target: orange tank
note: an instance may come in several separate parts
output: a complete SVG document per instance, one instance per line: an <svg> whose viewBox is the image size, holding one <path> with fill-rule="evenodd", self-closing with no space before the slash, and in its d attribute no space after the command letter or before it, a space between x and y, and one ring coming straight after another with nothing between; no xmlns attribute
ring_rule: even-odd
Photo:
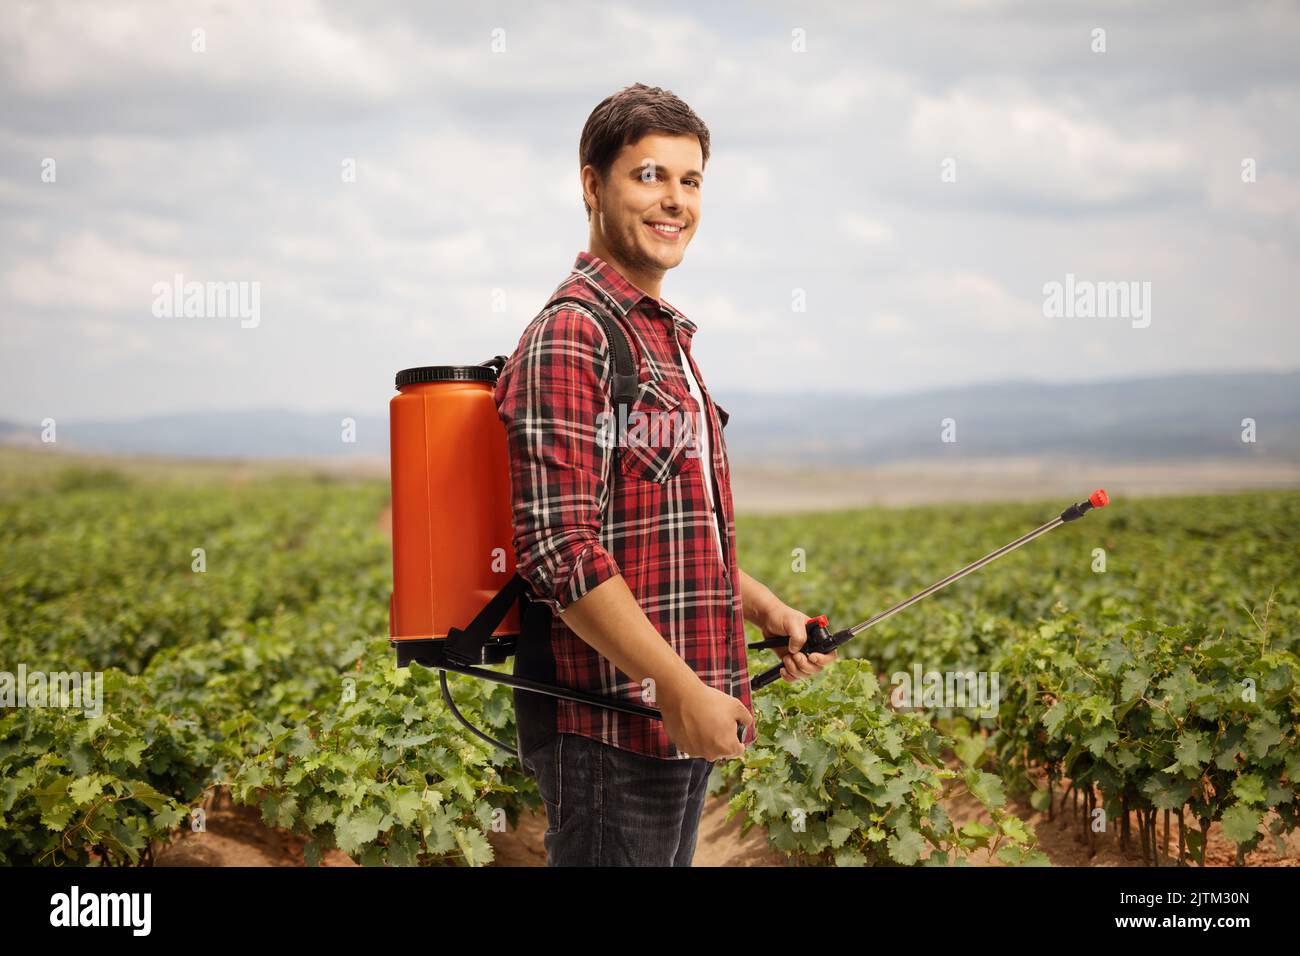
<svg viewBox="0 0 1300 956"><path fill-rule="evenodd" d="M450 628L465 628L515 574L508 452L505 430L493 399L496 377L504 356L478 366L440 366L406 369L397 374L398 395L390 401L390 441L392 508L393 586L390 607L390 636L403 660L403 642L446 638ZM499 636L519 634L519 609L513 605L493 634Z"/></svg>

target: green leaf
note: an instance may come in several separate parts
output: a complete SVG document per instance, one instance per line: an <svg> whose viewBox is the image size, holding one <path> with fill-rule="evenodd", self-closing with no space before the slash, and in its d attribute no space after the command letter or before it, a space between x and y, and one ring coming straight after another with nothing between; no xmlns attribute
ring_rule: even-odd
<svg viewBox="0 0 1300 956"><path fill-rule="evenodd" d="M803 735L792 729L784 729L777 738L777 744L797 760L803 751L804 739Z"/></svg>
<svg viewBox="0 0 1300 956"><path fill-rule="evenodd" d="M902 755L902 738L898 729L891 723L883 726L877 735L878 741L890 758L896 760Z"/></svg>
<svg viewBox="0 0 1300 956"><path fill-rule="evenodd" d="M904 830L900 829L894 837L890 838L887 842L888 853L894 861L903 865L910 866L916 863L925 845L925 841L919 832L909 829Z"/></svg>
<svg viewBox="0 0 1300 956"><path fill-rule="evenodd" d="M396 790L386 797L391 811L396 820L403 826L410 826L414 821L422 805L421 793L410 787L403 787Z"/></svg>
<svg viewBox="0 0 1300 956"><path fill-rule="evenodd" d="M1233 842L1238 844L1247 843L1256 836L1261 819L1261 813L1246 806L1238 805L1230 808L1223 813L1220 823L1224 836Z"/></svg>
<svg viewBox="0 0 1300 956"><path fill-rule="evenodd" d="M851 834L864 826L862 821L854 814L845 807L839 807L827 822L827 831L831 847L840 848Z"/></svg>
<svg viewBox="0 0 1300 956"><path fill-rule="evenodd" d="M1000 820L999 825L1003 835L1019 844L1027 844L1033 842L1033 837L1028 828L1027 824L1018 817L1008 814Z"/></svg>
<svg viewBox="0 0 1300 956"><path fill-rule="evenodd" d="M1266 787L1264 779L1255 772L1239 775L1232 785L1232 792L1237 798L1240 803L1252 805L1265 803L1266 797Z"/></svg>
<svg viewBox="0 0 1300 956"><path fill-rule="evenodd" d="M147 783L140 781L132 781L127 784L129 797L142 803L151 810L157 812L162 810L170 801L168 797L158 791Z"/></svg>
<svg viewBox="0 0 1300 956"><path fill-rule="evenodd" d="M885 776L880 757L874 753L858 750L850 750L845 754L845 758L850 764L858 769L870 784L879 786L885 782Z"/></svg>
<svg viewBox="0 0 1300 956"><path fill-rule="evenodd" d="M1246 732L1246 741L1250 754L1258 758L1265 757L1270 749L1282 741L1283 733L1275 718L1270 714L1253 721Z"/></svg>
<svg viewBox="0 0 1300 956"><path fill-rule="evenodd" d="M1196 775L1210 761L1212 753L1208 735L1202 732L1192 732L1188 731L1179 735L1175 750L1176 764L1191 775Z"/></svg>
<svg viewBox="0 0 1300 956"><path fill-rule="evenodd" d="M188 808L183 806L163 807L151 816L151 824L155 830L164 833L168 833L182 824L188 814Z"/></svg>
<svg viewBox="0 0 1300 956"><path fill-rule="evenodd" d="M996 854L999 860L1009 865L1018 866L1048 867L1052 865L1046 854L1039 850L1029 850L1015 844L1006 844L1001 847Z"/></svg>
<svg viewBox="0 0 1300 956"><path fill-rule="evenodd" d="M842 848L836 852L834 859L836 867L864 867L867 863L867 859L860 851L850 848Z"/></svg>
<svg viewBox="0 0 1300 956"><path fill-rule="evenodd" d="M1084 735L1083 742L1092 755L1098 757L1102 756L1109 747L1117 743L1118 735L1113 727L1102 726Z"/></svg>
<svg viewBox="0 0 1300 956"><path fill-rule="evenodd" d="M980 734L975 734L958 740L953 750L965 766L977 766L982 763L987 749L985 738Z"/></svg>
<svg viewBox="0 0 1300 956"><path fill-rule="evenodd" d="M1057 736L1062 725L1068 717L1068 707L1064 701L1056 701L1042 717L1042 722L1048 731L1049 735L1053 737Z"/></svg>
<svg viewBox="0 0 1300 956"><path fill-rule="evenodd" d="M287 829L292 827L297 814L298 808L297 798L292 793L281 795L271 794L264 799L261 806L262 819L267 826Z"/></svg>
<svg viewBox="0 0 1300 956"><path fill-rule="evenodd" d="M1176 810L1185 805L1192 792L1192 782L1162 772L1153 775L1140 787L1157 809Z"/></svg>
<svg viewBox="0 0 1300 956"><path fill-rule="evenodd" d="M332 821L335 817L337 807L327 800L321 797L313 797L308 800L307 808L304 817L304 822L308 827L313 828Z"/></svg>
<svg viewBox="0 0 1300 956"><path fill-rule="evenodd" d="M1150 671L1144 667L1131 669L1125 674L1120 687L1119 696L1121 700L1130 702L1143 696L1149 683L1151 675Z"/></svg>
<svg viewBox="0 0 1300 956"><path fill-rule="evenodd" d="M456 841L470 866L479 866L491 862L493 858L493 851L489 842L481 831L472 829L468 830L458 828L456 832Z"/></svg>
<svg viewBox="0 0 1300 956"><path fill-rule="evenodd" d="M316 742L312 739L309 726L302 726L295 729L285 748L286 752L300 759L305 758L316 751Z"/></svg>
<svg viewBox="0 0 1300 956"><path fill-rule="evenodd" d="M970 821L962 826L959 832L972 841L975 847L987 847L989 842L999 831L995 828L977 821Z"/></svg>
<svg viewBox="0 0 1300 956"><path fill-rule="evenodd" d="M48 810L67 795L69 787L74 779L67 777L59 777L50 783L38 788L34 788L31 792L31 796L36 800L38 808L44 811Z"/></svg>
<svg viewBox="0 0 1300 956"><path fill-rule="evenodd" d="M999 807L1005 804L1006 800L1002 779L993 774L975 770L966 770L963 776L969 791L986 807L990 808Z"/></svg>
<svg viewBox="0 0 1300 956"><path fill-rule="evenodd" d="M73 782L69 790L69 795L76 804L83 805L88 803L103 791L103 783L98 774L80 778Z"/></svg>
<svg viewBox="0 0 1300 956"><path fill-rule="evenodd" d="M383 809L375 806L371 806L353 815L340 818L335 825L335 839L340 850L351 855L359 851L361 847L377 838L384 815Z"/></svg>
<svg viewBox="0 0 1300 956"><path fill-rule="evenodd" d="M41 823L51 830L60 831L66 828L76 810L76 806L71 800L65 799L41 811Z"/></svg>

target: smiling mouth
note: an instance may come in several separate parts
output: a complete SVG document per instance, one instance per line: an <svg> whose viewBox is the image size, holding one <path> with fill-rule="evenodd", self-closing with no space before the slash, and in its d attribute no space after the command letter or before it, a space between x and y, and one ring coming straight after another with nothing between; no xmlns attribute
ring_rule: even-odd
<svg viewBox="0 0 1300 956"><path fill-rule="evenodd" d="M671 241L675 241L679 239L685 227L674 224L659 222L648 222L645 223L650 230L659 237Z"/></svg>

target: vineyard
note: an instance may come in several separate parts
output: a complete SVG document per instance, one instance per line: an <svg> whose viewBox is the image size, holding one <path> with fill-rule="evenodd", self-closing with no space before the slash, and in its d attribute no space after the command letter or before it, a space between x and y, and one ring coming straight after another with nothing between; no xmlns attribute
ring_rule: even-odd
<svg viewBox="0 0 1300 956"><path fill-rule="evenodd" d="M335 850L364 865L478 865L493 862L491 834L540 809L536 788L514 759L471 735L447 712L432 671L394 668L386 636L391 551L377 520L387 501L387 483L307 474L232 481L217 469L184 477L113 467L49 467L13 462L0 488L0 668L12 696L21 667L29 699L44 679L49 699L0 709L0 864L150 865L220 792L259 811L265 825L301 835L308 864ZM760 737L742 758L717 765L712 788L789 863L808 865L1046 864L1026 808L1074 831L1086 854L1113 845L1134 865L1204 865L1210 840L1228 841L1237 863L1294 862L1288 843L1300 823L1300 651L1295 528L1300 526L1300 492L1125 501L1047 536L871 630L839 651L841 660L816 679L774 684L755 695ZM844 628L1051 518L1068 501L740 518L740 565L790 604ZM898 674L995 674L999 691L991 707L899 707ZM456 707L495 737L513 740L513 707L506 687L454 678ZM53 675L102 673L102 706L90 712ZM771 666L772 654L754 652L751 671Z"/></svg>

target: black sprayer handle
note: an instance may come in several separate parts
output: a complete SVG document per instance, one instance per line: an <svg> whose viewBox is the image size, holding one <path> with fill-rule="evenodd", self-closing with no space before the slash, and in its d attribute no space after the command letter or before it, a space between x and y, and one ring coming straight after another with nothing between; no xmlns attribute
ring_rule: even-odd
<svg viewBox="0 0 1300 956"><path fill-rule="evenodd" d="M807 654L832 652L838 645L852 637L846 631L832 636L828 629L828 617L824 614L817 617L808 619L806 623L807 639L799 652ZM752 679L750 692L758 690L780 677L783 665L778 665ZM789 636L778 636L747 644L750 649L762 649L788 646L790 640ZM741 726L738 730L738 739L743 742L745 727Z"/></svg>
<svg viewBox="0 0 1300 956"><path fill-rule="evenodd" d="M799 652L807 654L820 653L824 654L829 653L852 636L845 631L832 635L829 629L828 617L824 614L806 621L807 639ZM779 678L783 665L777 665L753 678L751 682L751 690L756 691ZM786 636L768 638L746 645L752 649L759 649L780 647L788 645L790 639Z"/></svg>

